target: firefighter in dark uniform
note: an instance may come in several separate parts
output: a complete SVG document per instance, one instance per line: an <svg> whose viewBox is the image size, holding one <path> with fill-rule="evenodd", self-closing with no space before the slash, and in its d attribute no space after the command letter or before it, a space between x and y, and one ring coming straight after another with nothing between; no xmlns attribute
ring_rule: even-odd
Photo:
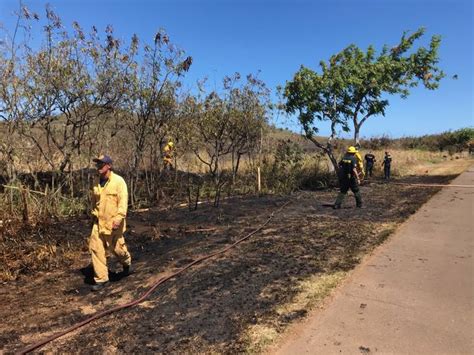
<svg viewBox="0 0 474 355"><path fill-rule="evenodd" d="M347 152L339 163L339 173L340 191L333 207L335 209L339 209L349 189L353 192L356 200L356 206L360 208L362 207L362 200L359 189L360 180L358 171L357 170L357 160L355 154L357 151L355 147L352 146L348 148Z"/></svg>
<svg viewBox="0 0 474 355"><path fill-rule="evenodd" d="M372 177L373 168L375 164L376 160L376 158L374 154L371 153L373 152L370 152L366 154L364 158L366 162L365 168L366 172L366 176L368 176Z"/></svg>
<svg viewBox="0 0 474 355"><path fill-rule="evenodd" d="M383 162L382 161L382 165L384 168L384 179L390 179L390 174L392 158L389 152L385 152L385 156Z"/></svg>

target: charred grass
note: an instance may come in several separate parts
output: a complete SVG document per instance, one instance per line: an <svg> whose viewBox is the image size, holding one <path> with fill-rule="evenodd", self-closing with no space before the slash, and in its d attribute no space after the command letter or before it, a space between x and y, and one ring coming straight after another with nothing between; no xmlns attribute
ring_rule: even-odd
<svg viewBox="0 0 474 355"><path fill-rule="evenodd" d="M232 198L224 201L219 208L204 205L191 212L184 208L165 211L151 210L131 216L127 240L135 261L136 273L124 280L113 282L103 293L89 293L84 276L78 271L88 263L87 252L67 262L60 253L56 258L55 271L37 273L29 268L15 281L5 283L0 292L1 302L10 306L1 308L0 315L4 321L0 327L1 339L5 351L15 351L53 331L58 331L84 318L89 314L135 298L162 275L175 271L199 257L222 248L261 225L269 215L287 201L291 201L263 230L228 253L198 265L161 286L141 305L103 318L66 337L49 344L43 350L57 352L147 352L180 353L201 352L212 353L259 352L278 337L289 324L305 316L310 309L316 307L362 259L391 234L395 228L440 189L386 184L374 180L361 187L366 209L356 209L352 196L348 196L343 209L335 211L323 205L333 202L337 191L299 192L290 196L279 197L273 196ZM72 248L79 252L84 242L83 234L88 230L87 221L71 221L59 225L50 225L49 234L66 236L66 231L75 230L67 238L76 240ZM430 182L446 182L455 176L430 178Z"/></svg>

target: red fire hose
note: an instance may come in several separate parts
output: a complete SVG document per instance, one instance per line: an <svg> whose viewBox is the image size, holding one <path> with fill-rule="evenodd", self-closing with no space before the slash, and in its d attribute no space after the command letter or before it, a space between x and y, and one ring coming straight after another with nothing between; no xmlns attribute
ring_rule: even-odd
<svg viewBox="0 0 474 355"><path fill-rule="evenodd" d="M250 233L223 249L200 258L190 263L181 269L170 275L163 277L158 280L144 293L137 299L128 303L116 306L110 309L99 312L92 316L64 330L44 339L21 350L18 354L25 354L41 347L48 343L73 331L95 320L120 310L134 306L140 303L144 300L160 285L195 265L213 257L224 253L241 243L255 234L265 227L269 223L276 213L280 212L284 208L292 201L287 201L269 216L267 220L259 227Z"/></svg>

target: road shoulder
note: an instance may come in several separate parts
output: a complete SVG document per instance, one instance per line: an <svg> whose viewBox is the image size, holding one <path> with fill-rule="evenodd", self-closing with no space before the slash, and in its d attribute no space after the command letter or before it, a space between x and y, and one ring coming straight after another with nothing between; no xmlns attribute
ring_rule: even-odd
<svg viewBox="0 0 474 355"><path fill-rule="evenodd" d="M363 353L372 352L395 353L473 353L474 306L473 221L474 188L447 187L437 194L398 229L388 242L382 245L357 268L338 290L324 309L315 311L302 323L295 326L283 340L278 349L274 348L269 351L277 354L314 353ZM452 181L452 185L474 185L474 167Z"/></svg>

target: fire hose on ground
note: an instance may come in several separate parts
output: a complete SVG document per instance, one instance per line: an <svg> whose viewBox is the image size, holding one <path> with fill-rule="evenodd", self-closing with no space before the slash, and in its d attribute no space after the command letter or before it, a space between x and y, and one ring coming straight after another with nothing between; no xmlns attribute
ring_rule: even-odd
<svg viewBox="0 0 474 355"><path fill-rule="evenodd" d="M138 298L128 303L116 306L107 310L101 311L90 317L68 328L42 340L23 349L18 354L25 354L42 347L48 343L65 335L85 325L105 316L118 311L124 309L137 305L146 299L160 285L182 273L193 266L218 255L223 254L249 238L261 230L273 219L274 215L286 207L292 200L286 202L276 210L272 212L265 222L256 229L225 248L197 259L175 272L167 276L161 278L154 282L152 286Z"/></svg>

